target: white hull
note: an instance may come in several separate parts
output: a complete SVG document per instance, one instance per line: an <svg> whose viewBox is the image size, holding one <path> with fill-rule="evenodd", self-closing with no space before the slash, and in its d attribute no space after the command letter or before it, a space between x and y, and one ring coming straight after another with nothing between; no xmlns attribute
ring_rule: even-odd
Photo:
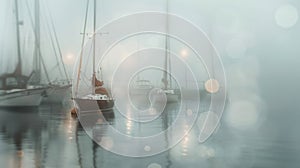
<svg viewBox="0 0 300 168"><path fill-rule="evenodd" d="M62 103L65 99L68 95L69 97L70 89L71 85L66 85L62 86L54 86L48 89L46 95L47 93L47 98L46 96L43 100L43 102L52 103Z"/></svg>
<svg viewBox="0 0 300 168"><path fill-rule="evenodd" d="M178 102L179 100L179 96L176 94L166 94L167 98L167 102L170 103Z"/></svg>
<svg viewBox="0 0 300 168"><path fill-rule="evenodd" d="M41 102L43 97L42 95L45 90L44 88L39 88L41 89L29 89L13 92L0 95L0 107L18 107L35 106L39 106Z"/></svg>

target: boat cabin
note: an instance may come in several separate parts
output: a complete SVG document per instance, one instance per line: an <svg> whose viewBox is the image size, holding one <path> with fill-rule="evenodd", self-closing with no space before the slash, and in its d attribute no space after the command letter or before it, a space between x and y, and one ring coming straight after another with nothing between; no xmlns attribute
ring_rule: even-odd
<svg viewBox="0 0 300 168"><path fill-rule="evenodd" d="M25 89L27 86L28 77L27 76L11 74L7 74L0 76L0 90L4 90L19 89Z"/></svg>
<svg viewBox="0 0 300 168"><path fill-rule="evenodd" d="M152 89L153 87L150 81L148 80L138 80L134 83L136 84L133 86L135 89Z"/></svg>

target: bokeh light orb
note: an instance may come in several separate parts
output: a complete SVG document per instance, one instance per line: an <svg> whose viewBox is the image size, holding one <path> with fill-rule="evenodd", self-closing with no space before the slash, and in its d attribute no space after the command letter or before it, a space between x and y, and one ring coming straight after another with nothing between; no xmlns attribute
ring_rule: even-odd
<svg viewBox="0 0 300 168"><path fill-rule="evenodd" d="M293 6L289 4L287 4L278 8L275 13L275 20L278 26L282 27L283 28L290 28L294 26L297 23L298 19L298 9Z"/></svg>
<svg viewBox="0 0 300 168"><path fill-rule="evenodd" d="M148 168L161 168L163 167L159 164L155 163L150 163L152 164L148 165Z"/></svg>
<svg viewBox="0 0 300 168"><path fill-rule="evenodd" d="M63 55L63 63L67 65L73 65L75 63L75 59L76 59L75 55L71 53L67 53L64 57Z"/></svg>
<svg viewBox="0 0 300 168"><path fill-rule="evenodd" d="M219 82L217 80L213 79L210 79L206 81L205 84L205 90L210 93L217 93L219 91L220 87Z"/></svg>

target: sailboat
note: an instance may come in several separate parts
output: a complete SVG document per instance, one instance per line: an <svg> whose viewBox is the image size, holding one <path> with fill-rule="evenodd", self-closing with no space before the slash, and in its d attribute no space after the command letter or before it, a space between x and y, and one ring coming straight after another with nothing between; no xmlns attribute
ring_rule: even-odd
<svg viewBox="0 0 300 168"><path fill-rule="evenodd" d="M18 0L15 0L15 16L16 26L17 54L18 62L16 67L13 73L7 73L0 76L0 107L5 107L28 106L36 106L40 105L44 93L46 88L44 86L38 85L30 85L29 81L30 81L34 73L33 71L29 76L24 75L22 72L22 64L20 44L20 25L18 4Z"/></svg>
<svg viewBox="0 0 300 168"><path fill-rule="evenodd" d="M43 76L41 72L41 65L43 65L43 54L42 56L40 45L41 47L41 36L40 13L41 9L40 0L35 0L34 7L35 11L33 12L35 13L34 17L35 23L34 27L35 41L35 47L34 54L35 60L34 65L36 74L35 72L34 80L30 83L37 85L45 85L49 87L46 91L46 95L43 100L44 102L51 103L61 103L64 99L69 91L71 86L65 66L63 62L62 55L56 32L50 12L49 13L51 21L51 26L48 24L49 20L46 18L44 19L48 28L50 38L52 47L54 52L54 54L56 57L56 67L58 67L60 71L60 74L64 74L66 80L51 80L49 75L45 66L43 66L45 73L45 75L48 81L47 83L43 83L41 80ZM62 65L63 71L62 73L61 67ZM52 27L52 32L51 30Z"/></svg>
<svg viewBox="0 0 300 168"><path fill-rule="evenodd" d="M145 79L138 79L133 83L135 84L131 85L131 93L134 95L147 95L154 87L150 81Z"/></svg>
<svg viewBox="0 0 300 168"><path fill-rule="evenodd" d="M104 83L103 80L98 80L96 76L95 60L96 52L96 37L95 39L96 33L96 0L94 0L94 25L93 29L94 33L93 40L93 57L92 61L93 67L91 87L91 93L87 94L83 96L78 96L77 91L78 93L79 78L80 80L81 72L81 66L82 62L80 62L80 63L78 71L77 86L76 84L77 89L75 93L75 98L73 98L76 104L78 109L77 112L78 117L85 113L101 111L102 113L105 112L112 112L112 109L114 105L114 100L109 94L106 88L103 87ZM85 35L86 25L87 15L86 13L84 29L84 33ZM83 35L82 46L82 51L83 47L85 38ZM81 50L80 59L81 60L82 60L83 54L83 50L82 52ZM88 11L88 6L87 9Z"/></svg>
<svg viewBox="0 0 300 168"><path fill-rule="evenodd" d="M168 15L167 16L166 21L166 27L165 46L165 56L164 71L162 80L163 86L162 91L166 94L167 102L171 103L174 102L178 102L179 100L179 96L176 92L172 85L172 78L170 72L171 74L171 64L170 45L170 41L168 36L169 26L169 20ZM169 10L168 7L169 5L167 0L167 5L166 3L167 9L167 14L168 14ZM168 74L169 71L169 76Z"/></svg>
<svg viewBox="0 0 300 168"><path fill-rule="evenodd" d="M150 103L149 100L149 95L152 89L154 89L154 87L150 80L145 79L141 79L140 74L141 73L138 73L135 81L130 84L130 88L129 93L130 96L133 101L133 102L137 102L138 104L142 104L147 105ZM138 39L138 50L140 50L140 39ZM139 56L140 58L140 55Z"/></svg>

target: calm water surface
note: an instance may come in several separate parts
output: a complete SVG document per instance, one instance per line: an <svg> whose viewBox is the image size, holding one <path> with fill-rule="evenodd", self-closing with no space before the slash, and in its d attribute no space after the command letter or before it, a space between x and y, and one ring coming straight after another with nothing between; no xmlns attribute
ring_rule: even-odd
<svg viewBox="0 0 300 168"><path fill-rule="evenodd" d="M299 135L295 133L297 129L288 129L288 124L281 113L275 113L267 117L258 129L247 130L242 131L233 129L223 120L215 133L207 142L200 144L198 141L199 128L196 124L187 136L183 140L170 150L157 155L140 158L134 158L121 156L110 152L104 149L92 141L81 126L78 121L69 114L70 105L44 104L37 108L22 110L0 109L0 159L1 167L68 167L72 168L76 167L85 168L116 168L120 167L125 168L193 168L200 167L225 168L241 167L245 168L255 167L284 168L282 167L297 168L300 164L300 154ZM162 115L169 120L158 120L152 124L144 126L132 123L123 118L119 113L115 112L115 118L111 120L111 124L125 134L130 135L149 135L165 129L177 116L177 105L169 105L166 109L166 115ZM290 117L286 116L288 120L300 114L296 114ZM206 108L201 108L200 113L204 112ZM100 134L106 135L105 131ZM134 143L132 147L134 150Z"/></svg>

